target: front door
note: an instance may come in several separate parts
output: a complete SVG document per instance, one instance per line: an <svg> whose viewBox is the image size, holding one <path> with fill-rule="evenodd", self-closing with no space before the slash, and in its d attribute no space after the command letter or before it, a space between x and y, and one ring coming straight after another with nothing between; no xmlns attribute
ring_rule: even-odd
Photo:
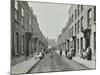
<svg viewBox="0 0 100 75"><path fill-rule="evenodd" d="M90 45L90 39L86 39L86 50Z"/></svg>
<svg viewBox="0 0 100 75"><path fill-rule="evenodd" d="M16 33L16 41L15 52L14 51L15 55L18 55L19 47L19 35L20 34Z"/></svg>

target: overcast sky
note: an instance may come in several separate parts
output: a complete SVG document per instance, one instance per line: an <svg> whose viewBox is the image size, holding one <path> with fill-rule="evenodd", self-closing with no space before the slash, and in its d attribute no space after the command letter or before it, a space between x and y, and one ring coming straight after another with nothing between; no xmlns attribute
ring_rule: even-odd
<svg viewBox="0 0 100 75"><path fill-rule="evenodd" d="M56 39L57 37L61 32L62 28L64 28L67 22L68 10L70 6L71 5L60 4L46 3L40 3L32 2L28 2L30 7L32 7L35 15L37 16L37 21L38 19L39 26L44 36L49 38L50 39Z"/></svg>

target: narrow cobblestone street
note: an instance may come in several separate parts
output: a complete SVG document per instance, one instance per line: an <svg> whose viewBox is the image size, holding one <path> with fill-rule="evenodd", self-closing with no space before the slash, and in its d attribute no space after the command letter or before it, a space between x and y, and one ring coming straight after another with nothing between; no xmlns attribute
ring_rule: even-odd
<svg viewBox="0 0 100 75"><path fill-rule="evenodd" d="M41 72L39 73L44 72L49 72L62 71L67 71L80 70L87 70L88 68L81 65L73 60L71 60L67 59L64 55L60 56L57 52L54 52L52 59L50 56L50 54L49 54L43 59L33 68L28 72L29 74L31 73L35 73L39 72L37 73Z"/></svg>

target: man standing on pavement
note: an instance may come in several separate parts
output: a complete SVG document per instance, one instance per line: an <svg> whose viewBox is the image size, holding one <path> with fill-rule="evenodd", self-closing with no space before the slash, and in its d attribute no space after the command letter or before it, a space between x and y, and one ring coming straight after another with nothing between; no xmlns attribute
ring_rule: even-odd
<svg viewBox="0 0 100 75"><path fill-rule="evenodd" d="M67 58L67 50L65 50L65 54Z"/></svg>
<svg viewBox="0 0 100 75"><path fill-rule="evenodd" d="M62 50L60 50L60 57L62 54Z"/></svg>
<svg viewBox="0 0 100 75"><path fill-rule="evenodd" d="M51 59L53 56L53 50L51 50L50 55Z"/></svg>

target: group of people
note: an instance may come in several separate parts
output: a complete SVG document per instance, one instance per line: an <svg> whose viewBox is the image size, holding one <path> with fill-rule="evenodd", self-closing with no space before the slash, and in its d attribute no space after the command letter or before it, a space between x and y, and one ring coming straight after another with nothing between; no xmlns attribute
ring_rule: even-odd
<svg viewBox="0 0 100 75"><path fill-rule="evenodd" d="M90 47L86 47L88 48L85 50L86 55L86 59L89 60L93 59L92 58L92 51ZM76 52L72 47L70 54L69 54L67 50L65 50L65 53L66 57L71 57L75 56ZM60 50L60 57L62 54L62 50ZM83 50L83 52L84 52L84 51Z"/></svg>
<svg viewBox="0 0 100 75"><path fill-rule="evenodd" d="M92 51L90 47L88 47L85 52L87 53L86 56L87 60L91 60L92 58ZM71 52L70 55L66 49L65 52L66 57L71 57L75 56L76 53L74 49L71 49ZM52 59L54 51L52 49L50 52L50 56ZM59 55L62 56L62 50L60 50Z"/></svg>
<svg viewBox="0 0 100 75"><path fill-rule="evenodd" d="M62 54L62 50L60 50L60 57ZM67 50L65 50L65 54L67 57Z"/></svg>
<svg viewBox="0 0 100 75"><path fill-rule="evenodd" d="M51 50L50 55L51 59L53 56L53 50Z"/></svg>
<svg viewBox="0 0 100 75"><path fill-rule="evenodd" d="M82 49L81 57L85 59L90 60L92 59L92 51L90 47L87 47L86 51L85 49Z"/></svg>
<svg viewBox="0 0 100 75"><path fill-rule="evenodd" d="M66 49L65 52L66 57L68 52ZM62 54L62 50L60 50L60 57Z"/></svg>

